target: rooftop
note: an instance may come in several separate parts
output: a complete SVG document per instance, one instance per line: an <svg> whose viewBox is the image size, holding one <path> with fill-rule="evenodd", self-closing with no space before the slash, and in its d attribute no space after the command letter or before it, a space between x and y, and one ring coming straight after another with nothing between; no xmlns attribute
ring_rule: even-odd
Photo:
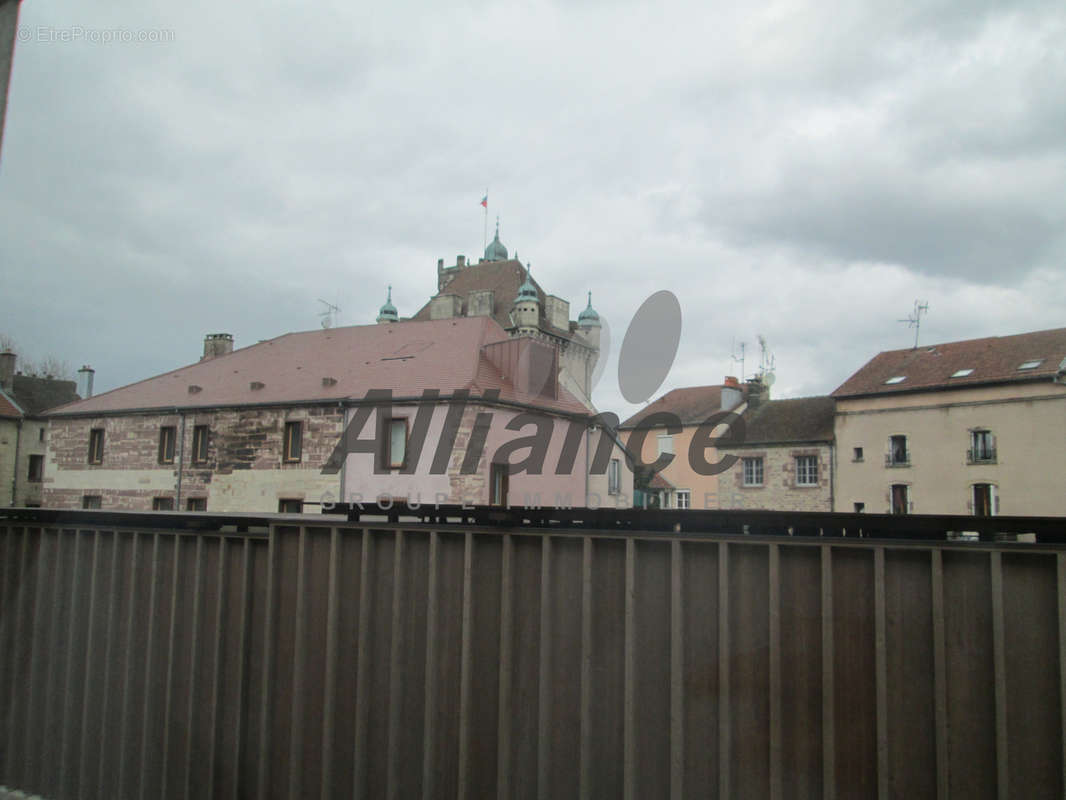
<svg viewBox="0 0 1066 800"><path fill-rule="evenodd" d="M645 419L653 413L671 413L676 415L683 425L699 425L721 411L721 394L724 387L720 385L711 385L675 389L661 396L640 411L621 423L619 427L623 429L635 428ZM737 387L740 392L745 392L744 387Z"/></svg>
<svg viewBox="0 0 1066 800"><path fill-rule="evenodd" d="M504 377L485 355L485 346L509 338L495 321L485 316L431 321L345 327L286 334L64 406L51 412L53 416L115 413L121 411L186 409L359 400L371 389L391 389L395 398L420 397L424 390L437 389L443 397L467 388L475 397L490 389L500 389L500 399L567 413L586 414L586 408L560 386L557 398L532 397L519 390L512 379Z"/></svg>
<svg viewBox="0 0 1066 800"><path fill-rule="evenodd" d="M835 400L828 396L810 397L767 401L744 414L744 445L760 445L811 442L831 442L834 436Z"/></svg>
<svg viewBox="0 0 1066 800"><path fill-rule="evenodd" d="M873 358L832 393L834 398L890 394L927 390L937 390L983 384L1051 380L1066 368L1066 327L1009 336L982 338L882 352Z"/></svg>

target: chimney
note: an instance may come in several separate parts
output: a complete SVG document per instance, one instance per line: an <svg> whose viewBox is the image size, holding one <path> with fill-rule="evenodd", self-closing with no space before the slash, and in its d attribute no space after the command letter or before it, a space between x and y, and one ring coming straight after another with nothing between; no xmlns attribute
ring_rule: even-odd
<svg viewBox="0 0 1066 800"><path fill-rule="evenodd" d="M233 335L225 333L206 334L204 341L204 348L201 360L205 360L230 353L233 351Z"/></svg>
<svg viewBox="0 0 1066 800"><path fill-rule="evenodd" d="M9 351L4 351L0 356L0 388L5 389L10 389L12 385L15 372L16 358L16 354Z"/></svg>
<svg viewBox="0 0 1066 800"><path fill-rule="evenodd" d="M734 376L726 376L721 389L720 398L720 402L721 412L729 411L736 407L741 403L743 396L738 379Z"/></svg>
<svg viewBox="0 0 1066 800"><path fill-rule="evenodd" d="M758 407L769 399L769 388L760 377L755 377L746 381L747 390L748 406L753 409Z"/></svg>
<svg viewBox="0 0 1066 800"><path fill-rule="evenodd" d="M456 265L461 268L466 267L465 260L465 255L457 255L457 261Z"/></svg>
<svg viewBox="0 0 1066 800"><path fill-rule="evenodd" d="M77 392L81 399L87 399L93 396L93 385L95 372L89 365L83 365L78 371L78 377Z"/></svg>

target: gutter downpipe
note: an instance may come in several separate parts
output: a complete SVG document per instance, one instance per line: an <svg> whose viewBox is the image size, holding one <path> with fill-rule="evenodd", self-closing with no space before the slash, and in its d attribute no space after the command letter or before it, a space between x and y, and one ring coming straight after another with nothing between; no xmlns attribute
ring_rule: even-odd
<svg viewBox="0 0 1066 800"><path fill-rule="evenodd" d="M13 473L10 506L16 507L19 466L19 454L20 450L22 429L24 420L20 417L16 422L16 443L13 468Z"/></svg>
<svg viewBox="0 0 1066 800"><path fill-rule="evenodd" d="M178 461L175 507L175 511L181 510L181 499L185 445L186 423L186 416L184 411L179 412L181 417L180 441Z"/></svg>

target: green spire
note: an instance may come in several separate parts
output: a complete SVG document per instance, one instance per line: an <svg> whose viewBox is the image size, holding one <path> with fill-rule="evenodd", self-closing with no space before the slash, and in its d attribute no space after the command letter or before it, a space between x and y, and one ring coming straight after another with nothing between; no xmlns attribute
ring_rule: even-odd
<svg viewBox="0 0 1066 800"><path fill-rule="evenodd" d="M493 240L486 248L484 254L484 260L489 261L504 261L508 259L508 252L506 247L500 242L499 235L499 217L497 217L495 235Z"/></svg>
<svg viewBox="0 0 1066 800"><path fill-rule="evenodd" d="M579 327L600 327L601 325L598 313L592 308L591 301L591 290L588 293L588 305L580 314L578 318Z"/></svg>
<svg viewBox="0 0 1066 800"><path fill-rule="evenodd" d="M530 272L531 267L527 263L525 280L519 289L515 300L515 304L525 301L539 302L539 296L536 287L531 281Z"/></svg>
<svg viewBox="0 0 1066 800"><path fill-rule="evenodd" d="M376 322L393 322L398 321L398 312L391 300L391 285L388 286L388 296L385 304L381 306Z"/></svg>

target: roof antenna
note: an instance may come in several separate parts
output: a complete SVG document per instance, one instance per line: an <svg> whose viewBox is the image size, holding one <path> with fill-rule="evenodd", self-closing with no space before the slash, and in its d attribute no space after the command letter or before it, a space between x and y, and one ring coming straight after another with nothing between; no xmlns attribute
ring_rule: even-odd
<svg viewBox="0 0 1066 800"><path fill-rule="evenodd" d="M745 360L746 342L740 342L740 354L739 358L736 354L737 343L734 336L733 345L733 351L731 358L734 363L740 363L741 367L740 372L740 381L743 382L745 380L744 376L745 366L744 368Z"/></svg>
<svg viewBox="0 0 1066 800"><path fill-rule="evenodd" d="M916 300L914 301L914 310L908 318L899 320L897 322L907 323L909 327L913 327L915 331L914 349L918 349L921 315L928 312L928 303Z"/></svg>
<svg viewBox="0 0 1066 800"><path fill-rule="evenodd" d="M336 322L336 317L341 309L337 306L319 298L319 302L324 304L326 310L318 312L321 319L321 328L326 329L333 327Z"/></svg>
<svg viewBox="0 0 1066 800"><path fill-rule="evenodd" d="M766 339L762 334L758 334L757 338L760 346L760 363L758 375L767 387L772 386L775 380L775 356L769 351Z"/></svg>

